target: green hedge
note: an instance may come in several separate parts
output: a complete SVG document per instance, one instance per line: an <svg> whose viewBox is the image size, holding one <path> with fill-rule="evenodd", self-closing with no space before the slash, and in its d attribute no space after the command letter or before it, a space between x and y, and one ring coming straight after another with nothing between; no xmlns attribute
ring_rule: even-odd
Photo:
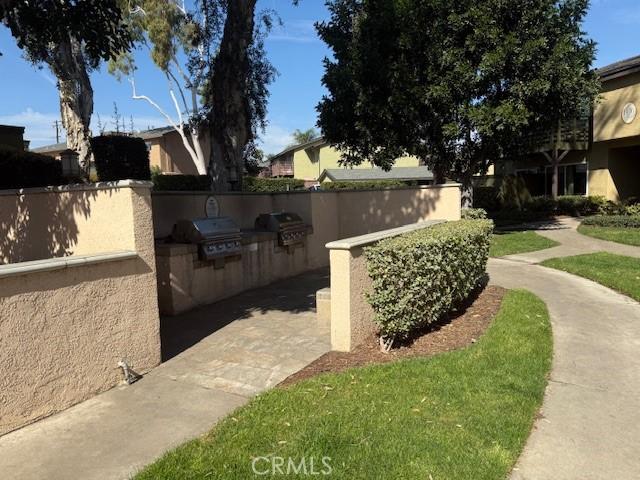
<svg viewBox="0 0 640 480"><path fill-rule="evenodd" d="M379 326L381 336L387 339L403 339L428 324L435 322L452 309L459 302L467 298L484 279L493 225L490 220L463 220L437 225L381 241L373 246L364 248L368 271L372 280L373 290L366 296L375 311L375 321Z"/></svg>
<svg viewBox="0 0 640 480"><path fill-rule="evenodd" d="M0 149L0 189L7 189L37 187L59 185L63 183L62 168L61 162L51 157L31 152L17 151L4 149Z"/></svg>
<svg viewBox="0 0 640 480"><path fill-rule="evenodd" d="M140 138L118 135L105 135L92 138L91 142L97 174L99 181L114 181L126 179L143 180L151 180L149 154L144 140Z"/></svg>
<svg viewBox="0 0 640 480"><path fill-rule="evenodd" d="M582 221L582 225L605 227L624 228L640 228L640 215L600 215L586 218Z"/></svg>
<svg viewBox="0 0 640 480"><path fill-rule="evenodd" d="M325 182L321 184L321 190L372 190L377 189L400 188L410 186L414 186L418 183L414 182L395 180L377 180L373 181L343 181Z"/></svg>
<svg viewBox="0 0 640 480"><path fill-rule="evenodd" d="M207 191L211 189L211 178L207 175L170 175L153 173L152 175L153 187L155 191Z"/></svg>
<svg viewBox="0 0 640 480"><path fill-rule="evenodd" d="M243 180L243 191L249 192L270 193L283 192L304 189L304 182L305 181L291 178L274 178L252 177L245 177Z"/></svg>
<svg viewBox="0 0 640 480"><path fill-rule="evenodd" d="M461 212L461 219L471 220L482 219L487 219L488 217L487 211L481 208L464 208Z"/></svg>

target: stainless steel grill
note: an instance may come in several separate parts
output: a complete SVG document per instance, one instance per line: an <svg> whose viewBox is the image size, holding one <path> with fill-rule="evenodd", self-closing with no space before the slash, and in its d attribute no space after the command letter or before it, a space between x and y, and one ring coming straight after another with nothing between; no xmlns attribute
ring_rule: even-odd
<svg viewBox="0 0 640 480"><path fill-rule="evenodd" d="M190 220L181 220L176 223L173 229L172 237L175 242L197 244L200 259L205 260L212 260L227 257L241 255L241 237L240 230L233 220L229 217L213 217L211 218L201 218Z"/></svg>
<svg viewBox="0 0 640 480"><path fill-rule="evenodd" d="M274 232L278 234L278 244L281 246L290 246L304 243L311 228L303 222L300 216L295 213L289 212L262 214L255 220L255 228L258 230Z"/></svg>

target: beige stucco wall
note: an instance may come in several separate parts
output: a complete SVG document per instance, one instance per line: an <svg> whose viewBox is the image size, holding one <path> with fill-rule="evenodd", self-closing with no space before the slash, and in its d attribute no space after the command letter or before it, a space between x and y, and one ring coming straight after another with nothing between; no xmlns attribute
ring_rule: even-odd
<svg viewBox="0 0 640 480"><path fill-rule="evenodd" d="M61 241L54 235L43 235L47 226L56 233L65 231L54 221L61 221L74 232L71 239L63 237L62 244L68 244L73 253L95 254L126 250L136 252L135 258L51 270L3 276L3 269L22 265L16 262L0 268L0 429L2 434L73 405L119 383L123 377L118 362L124 358L135 371L144 373L160 362L160 346L152 220L149 185L123 182L117 188L99 189L88 187L71 191L33 192L20 196L0 192L2 219L10 218L9 231L16 232L16 215L8 215L7 208L17 208L27 215L25 222L45 221L45 226L28 226L29 235L21 237L30 247L14 249L6 240L0 248L2 258L15 258L15 250L41 259L50 246ZM46 223L40 209L61 212ZM3 223L3 240L7 232L7 223ZM35 232L44 236L34 238Z"/></svg>
<svg viewBox="0 0 640 480"><path fill-rule="evenodd" d="M593 142L606 141L640 135L640 72L631 75L608 81L603 84L603 90L600 103L595 107L593 122ZM629 124L624 123L622 119L622 110L627 103L635 103L638 113L634 121Z"/></svg>
<svg viewBox="0 0 640 480"><path fill-rule="evenodd" d="M306 223L313 226L313 234L309 236L307 247L308 268L316 268L328 265L329 259L324 244L334 240L377 231L426 220L437 219L456 220L460 218L460 188L458 184L397 189L356 191L298 192L271 194L216 194L220 209L220 215L229 216L243 229L252 229L256 217L261 213L276 211L291 211L299 214ZM170 235L174 224L179 220L205 216L205 201L209 194L188 192L160 192L152 194L155 238L164 238Z"/></svg>

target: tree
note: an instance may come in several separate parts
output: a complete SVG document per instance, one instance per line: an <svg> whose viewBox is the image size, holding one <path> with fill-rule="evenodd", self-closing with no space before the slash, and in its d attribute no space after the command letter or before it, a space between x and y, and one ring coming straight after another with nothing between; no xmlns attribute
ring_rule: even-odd
<svg viewBox="0 0 640 480"><path fill-rule="evenodd" d="M226 3L222 0L196 1L192 10L188 10L183 0L120 0L121 7L127 11L127 24L136 45L148 51L153 62L166 78L168 92L174 108L173 115L161 107L159 102L146 95L137 93L135 78L137 67L133 52L124 52L117 60L110 63L110 71L118 77L125 75L129 77L133 98L146 101L161 114L179 135L199 174L207 174L206 157L202 142L207 111L202 103L202 91L222 29Z"/></svg>
<svg viewBox="0 0 640 480"><path fill-rule="evenodd" d="M307 143L316 138L320 136L315 128L310 128L302 132L299 128L295 130L292 135L294 139L295 143L292 145L297 145Z"/></svg>
<svg viewBox="0 0 640 480"><path fill-rule="evenodd" d="M67 134L67 147L78 152L82 167L87 173L91 161L90 132L90 122L93 111L93 91L88 74L98 67L101 60L108 60L130 47L130 36L121 23L122 17L116 0L25 0L18 2L3 2L0 6L0 19L9 29L27 58L36 65L47 64L56 78L59 93L62 122Z"/></svg>
<svg viewBox="0 0 640 480"><path fill-rule="evenodd" d="M320 36L333 50L334 60L326 60L323 81L329 92L319 104L319 123L326 139L344 152L342 163L357 164L367 160L388 170L396 157L406 154L417 156L432 169L439 184L449 175L470 187L473 174L483 173L490 164L513 151L517 139L530 125L548 121L544 111L558 112L557 103L560 96L571 92L571 96L561 98L565 116L594 97L597 87L590 65L593 58L593 45L579 29L588 0L525 0L517 2L460 0L410 0L402 1L334 0L330 5L331 19L318 25ZM552 85L549 76L562 57L571 51L575 56L562 76L563 85Z"/></svg>

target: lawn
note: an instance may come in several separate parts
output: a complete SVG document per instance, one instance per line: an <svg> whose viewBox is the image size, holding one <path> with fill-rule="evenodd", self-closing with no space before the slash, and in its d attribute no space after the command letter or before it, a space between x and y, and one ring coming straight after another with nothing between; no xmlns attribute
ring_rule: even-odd
<svg viewBox="0 0 640 480"><path fill-rule="evenodd" d="M640 301L640 258L636 258L602 252L545 260L542 265L558 269L590 279Z"/></svg>
<svg viewBox="0 0 640 480"><path fill-rule="evenodd" d="M542 236L532 231L524 231L522 232L498 232L493 235L490 250L490 256L495 257L499 257L513 254L531 252L557 246L557 242Z"/></svg>
<svg viewBox="0 0 640 480"><path fill-rule="evenodd" d="M605 227L583 225L578 226L578 232L585 235L596 238L634 246L640 246L640 228L627 228Z"/></svg>
<svg viewBox="0 0 640 480"><path fill-rule="evenodd" d="M331 479L502 479L511 470L528 436L536 413L541 403L552 356L551 329L545 304L529 292L516 290L507 293L496 319L478 342L469 348L426 358L413 359L349 370L339 374L325 374L285 388L277 388L259 396L224 420L207 435L178 447L138 474L135 479L237 479L262 478L252 473L252 461L260 473L282 463L285 472L290 458L296 467L307 466L313 458L315 473L331 470ZM301 473L287 478L309 478Z"/></svg>

